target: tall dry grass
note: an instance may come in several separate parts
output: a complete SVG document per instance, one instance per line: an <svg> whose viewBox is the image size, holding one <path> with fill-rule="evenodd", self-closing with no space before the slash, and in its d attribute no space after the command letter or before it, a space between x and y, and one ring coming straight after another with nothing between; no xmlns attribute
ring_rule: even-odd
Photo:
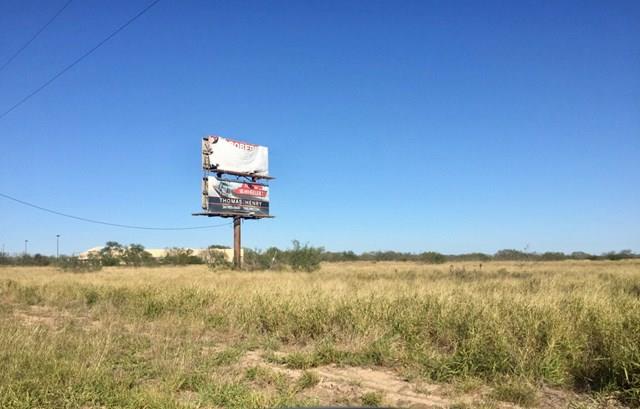
<svg viewBox="0 0 640 409"><path fill-rule="evenodd" d="M394 262L325 264L317 273L207 271L205 267L111 268L88 274L63 273L51 268L0 268L0 315L3 327L0 337L0 407L44 407L84 405L134 407L142 401L150 407L193 407L180 398L180 391L197 392L198 402L228 407L261 407L297 403L295 391L281 388L267 395L255 394L237 379L229 379L214 391L206 380L213 373L225 380L223 368L251 347L275 352L270 359L294 368L309 368L330 363L346 365L377 365L393 368L408 377L441 381L476 378L492 384L514 379L587 391L604 391L618 395L622 400L636 405L640 398L640 263L636 261L606 262L568 261L537 263L456 263L437 266Z"/></svg>

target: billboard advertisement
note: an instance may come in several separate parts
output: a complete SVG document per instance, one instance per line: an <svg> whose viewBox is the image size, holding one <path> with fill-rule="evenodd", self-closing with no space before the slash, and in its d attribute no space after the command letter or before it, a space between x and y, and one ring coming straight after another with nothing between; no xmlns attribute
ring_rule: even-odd
<svg viewBox="0 0 640 409"><path fill-rule="evenodd" d="M209 176L203 179L203 194L202 207L208 213L231 214L244 214L252 216L269 216L269 187L262 184L233 181L219 179L213 176Z"/></svg>
<svg viewBox="0 0 640 409"><path fill-rule="evenodd" d="M202 164L204 169L216 171L226 171L236 173L260 176L268 176L268 148L266 147L238 141L218 136L210 136L202 139Z"/></svg>

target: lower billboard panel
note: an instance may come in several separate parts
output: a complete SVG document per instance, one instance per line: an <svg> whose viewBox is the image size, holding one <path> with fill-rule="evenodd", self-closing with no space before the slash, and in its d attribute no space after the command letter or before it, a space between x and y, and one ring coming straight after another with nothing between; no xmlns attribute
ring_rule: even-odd
<svg viewBox="0 0 640 409"><path fill-rule="evenodd" d="M240 214L246 214L252 216L269 216L269 205L267 202L253 201L241 199L228 199L209 197L207 200L207 207L206 209L208 213L216 213L233 215Z"/></svg>
<svg viewBox="0 0 640 409"><path fill-rule="evenodd" d="M230 214L228 215L243 214L254 216L269 216L269 187L266 185L223 180L210 176L203 179L203 200L202 207L209 213Z"/></svg>

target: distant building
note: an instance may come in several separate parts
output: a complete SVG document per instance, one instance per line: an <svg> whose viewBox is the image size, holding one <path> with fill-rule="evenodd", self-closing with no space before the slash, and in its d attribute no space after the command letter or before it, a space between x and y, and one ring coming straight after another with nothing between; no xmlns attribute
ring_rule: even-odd
<svg viewBox="0 0 640 409"><path fill-rule="evenodd" d="M146 252L150 253L153 258L160 259L166 256L172 249L170 248L159 249L155 248L145 248ZM88 259L90 254L99 255L104 246L99 246L97 247L93 247L79 254L78 258L82 260ZM191 254L205 259L210 249L202 248L179 248L182 250L191 250ZM216 248L210 250L223 253L227 261L232 262L233 258L233 249L229 248L220 249ZM242 249L242 255L244 252Z"/></svg>

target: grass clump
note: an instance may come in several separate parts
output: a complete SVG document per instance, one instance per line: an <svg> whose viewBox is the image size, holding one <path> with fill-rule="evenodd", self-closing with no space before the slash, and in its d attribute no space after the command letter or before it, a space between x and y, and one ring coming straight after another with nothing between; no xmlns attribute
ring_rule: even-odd
<svg viewBox="0 0 640 409"><path fill-rule="evenodd" d="M382 405L383 399L383 394L380 392L365 392L361 397L361 401L363 406L370 407L378 407Z"/></svg>
<svg viewBox="0 0 640 409"><path fill-rule="evenodd" d="M315 373L311 371L304 371L300 378L297 380L297 385L300 389L304 389L311 388L318 384L320 380L319 376Z"/></svg>
<svg viewBox="0 0 640 409"><path fill-rule="evenodd" d="M233 363L237 362L244 352L244 349L237 347L231 347L223 350L214 354L211 358L211 364L215 366L227 366Z"/></svg>
<svg viewBox="0 0 640 409"><path fill-rule="evenodd" d="M514 403L526 407L531 407L535 405L537 401L537 395L536 388L525 380L511 379L507 379L503 382L496 384L491 394L494 399L501 401Z"/></svg>
<svg viewBox="0 0 640 409"><path fill-rule="evenodd" d="M370 366L381 365L391 359L391 350L386 348L386 342L378 340L364 346L358 350L350 350L337 348L332 342L328 341L320 342L311 352L295 352L282 356L276 356L272 355L268 358L273 362L282 364L291 369L309 369L324 365L335 364L343 366Z"/></svg>
<svg viewBox="0 0 640 409"><path fill-rule="evenodd" d="M218 407L222 407L232 409L260 409L268 406L266 398L262 395L253 391L245 384L237 382L230 382L226 383L217 383L209 385L202 391L201 398L201 402L205 404L211 404Z"/></svg>

